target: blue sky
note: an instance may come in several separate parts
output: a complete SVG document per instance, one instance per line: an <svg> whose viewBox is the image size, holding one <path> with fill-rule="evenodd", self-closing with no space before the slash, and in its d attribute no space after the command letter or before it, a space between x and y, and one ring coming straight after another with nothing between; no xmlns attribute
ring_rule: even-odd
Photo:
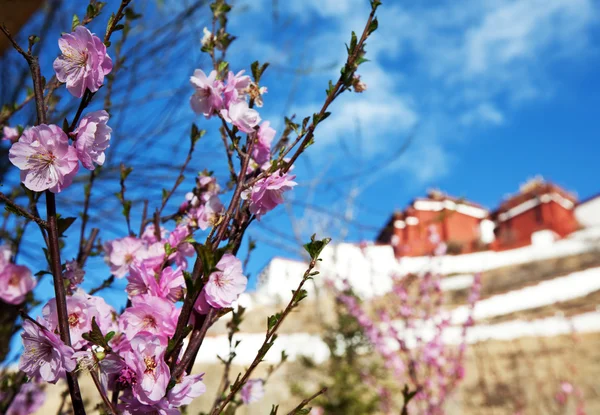
<svg viewBox="0 0 600 415"><path fill-rule="evenodd" d="M600 85L596 72L600 64L600 4L592 0L385 1L379 11L379 29L367 43L368 61L359 72L368 86L366 93L343 95L332 107L332 116L318 127L315 144L295 168L299 185L286 207L280 207L248 232L260 243L248 266L252 285L259 270L274 256L294 256L300 245L312 233L355 241L373 239L393 211L434 186L494 209L505 194L514 193L525 180L539 173L585 198L600 191L598 177ZM270 89L260 114L280 131L283 115L297 114L299 120L321 108L328 79L337 79L351 30L361 31L368 13L368 0L316 0L294 1L249 0L236 2L228 30L239 38L231 47L228 59L233 70L248 69L253 60L272 62L262 82ZM203 27L210 24L206 7L191 24L176 33L176 45L142 57L138 73L122 72L119 79L133 88L117 88L115 103L139 99L131 112L113 114L114 144L107 156L107 166L114 166L129 153L135 169L130 183L161 183L163 170L140 162L140 154L158 161L183 160L187 149L187 131L192 120L210 131L197 150L195 169L211 168L225 181L224 158L214 123L195 116L189 108L189 76L196 67L208 71L211 65L198 49ZM104 240L125 235L122 218L118 217L113 185L105 187L95 201L94 224L104 227ZM147 18L131 33L140 40L149 28L174 16L187 2L168 2L159 10L150 2L137 3ZM98 258L91 261L87 288L107 277L107 269ZM42 60L45 75L52 76L51 63L58 51L50 38ZM81 198L81 183L62 195L64 209ZM149 48L160 39L133 41L125 51ZM115 305L122 301L122 283L108 293ZM179 199L193 184L193 171L176 194ZM159 196L164 184L145 189L143 196ZM107 13L92 28L102 34ZM68 257L77 241L74 233L65 253ZM394 156L410 137L410 144L400 157ZM62 30L69 30L68 16L62 16ZM49 280L45 281L38 292L48 292ZM101 100L96 100L91 109L101 109ZM110 1L107 10L116 8L116 1ZM174 178L173 171L163 175Z"/></svg>
<svg viewBox="0 0 600 415"><path fill-rule="evenodd" d="M411 198L421 195L431 186L494 208L506 194L515 192L523 181L538 174L586 197L600 191L597 160L600 132L596 119L599 106L597 68L600 62L599 48L598 3L584 0L520 1L423 2L419 1L384 2L379 14L379 29L368 43L368 57L372 60L359 70L370 89L363 94L343 97L332 108L333 113L317 134L317 143L308 153L312 165L306 176L344 177L364 167L372 173L352 180L340 180L337 184L343 194L357 191L355 219L370 228L350 229L349 239L371 239L393 210L404 207ZM314 68L326 68L333 60L339 63L330 69L318 71L303 79L306 90L297 94L296 108L299 113L316 110L322 101L322 89L314 86L336 76L344 51L342 46L351 30L359 31L368 11L366 1L311 1L279 4L280 21L293 18L294 33L304 40L294 48L272 48L273 33L268 24L256 23L266 29L254 39L239 42L236 47L262 50L283 67L304 52L304 65ZM321 192L324 206L338 208L339 194L328 193L327 182ZM380 164L398 149L410 135L411 144L402 156L380 168ZM252 19L270 20L269 12L254 13ZM240 30L246 26L247 20L240 18Z"/></svg>

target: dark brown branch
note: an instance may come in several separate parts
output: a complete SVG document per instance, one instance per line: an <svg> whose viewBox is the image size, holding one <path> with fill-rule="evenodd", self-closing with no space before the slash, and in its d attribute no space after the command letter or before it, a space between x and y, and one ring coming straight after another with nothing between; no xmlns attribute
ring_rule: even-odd
<svg viewBox="0 0 600 415"><path fill-rule="evenodd" d="M190 339L189 344L183 356L172 373L172 378L177 379L181 376L188 366L188 365L192 364L195 356L200 347L208 329L213 316L215 313L215 309L211 307L208 313L205 317L202 325L199 331L194 331Z"/></svg>
<svg viewBox="0 0 600 415"><path fill-rule="evenodd" d="M99 228L92 228L90 235L85 244L83 248L80 252L78 256L77 261L80 267L83 268L87 259L92 251L96 238L99 232Z"/></svg>
<svg viewBox="0 0 600 415"><path fill-rule="evenodd" d="M48 245L50 256L50 266L53 277L60 335L61 339L66 345L71 346L65 288L63 282L56 211L55 194L47 190L46 195ZM14 47L25 59L29 65L33 81L38 125L47 123L44 99L44 88L38 58L30 53L24 51L12 37L6 27L2 25L0 29L7 37ZM66 376L75 415L85 415L85 410L77 378L74 373L67 372Z"/></svg>

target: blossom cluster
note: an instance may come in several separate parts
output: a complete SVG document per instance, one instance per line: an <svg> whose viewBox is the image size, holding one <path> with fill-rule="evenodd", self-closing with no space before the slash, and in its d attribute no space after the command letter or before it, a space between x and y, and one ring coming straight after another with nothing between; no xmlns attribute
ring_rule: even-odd
<svg viewBox="0 0 600 415"><path fill-rule="evenodd" d="M376 352L381 356L385 366L392 374L402 388L407 383L417 392L410 405L419 408L419 413L432 415L442 413L443 405L460 380L464 377L464 365L467 331L474 324L472 316L475 305L479 298L481 289L481 276L476 274L468 299L469 316L462 324L460 345L456 348L444 342L444 334L451 326L450 314L443 309L443 294L440 283L441 276L433 272L424 272L419 275L394 276L392 290L385 306L375 306L372 310L353 295L347 282L337 295L338 300L343 304L350 315L354 317ZM436 257L445 253L445 245L440 239L433 226L429 230L429 241L435 245L433 262Z"/></svg>
<svg viewBox="0 0 600 415"><path fill-rule="evenodd" d="M196 231L204 231L219 224L225 214L225 207L220 198L221 188L212 174L204 172L198 175L194 189L187 194L176 215L176 226L171 231L150 223L139 236L131 235L103 243L104 258L114 279L127 279L128 306L120 314L101 297L89 294L80 287L85 275L82 265L74 259L63 263L63 277L66 290L66 323L59 316L59 305L53 297L44 306L38 319L25 318L21 336L24 348L18 368L35 382L55 383L77 369L100 373L101 392L120 391L118 411L125 414L144 413L177 414L181 408L206 391L202 374L174 376L171 372L182 356L168 356L182 312L181 301L187 300L186 272L189 258L196 255L193 236ZM215 116L234 126L233 134L240 132L248 134L247 170L241 174L238 195L247 210L259 219L283 202L283 193L297 185L286 169L271 169L271 147L276 131L252 107L261 105L266 88L260 88L243 72L229 72L226 79L218 79L215 70L208 75L198 69L190 80L196 91L191 100L192 110L209 118ZM76 125L62 127L52 124L42 124L19 130L7 127L3 131L4 139L12 143L9 153L9 160L21 170L21 181L30 191L58 193L70 186L81 165L90 171L104 164L112 130L108 125L109 115L104 109L84 114ZM56 76L74 96L85 100L99 90L113 66L102 40L81 25L58 40L62 54L53 62ZM233 253L226 252L219 256L214 267L203 279L193 303L194 311L186 325L212 310L232 307L247 285L241 262ZM0 260L0 299L11 304L21 304L37 283L28 268L10 262L10 251L2 246ZM259 401L264 393L264 380L254 379L247 382L241 391L242 403ZM39 404L38 389L26 388L23 396L32 396L31 408ZM60 337L62 324L68 323L71 343L65 342Z"/></svg>
<svg viewBox="0 0 600 415"><path fill-rule="evenodd" d="M208 118L218 116L225 122L233 125L238 131L249 135L251 161L248 166L248 173L268 171L271 165L271 146L276 133L268 121L261 122L260 114L249 104L254 104L258 107L262 106L262 96L266 91L265 87L259 88L243 70L235 74L230 71L225 80L218 79L217 71L213 70L208 76L201 69L197 69L189 80L195 91L190 100L193 111ZM271 174L267 174L242 193L243 200L248 200L250 210L259 220L263 215L283 202L282 194L296 186L295 176L279 169Z"/></svg>
<svg viewBox="0 0 600 415"><path fill-rule="evenodd" d="M94 170L96 165L103 165L105 160L105 151L108 147L112 130L107 124L109 116L105 110L90 112L82 118L72 132L64 131L59 126L43 124L26 128L15 143L15 131L4 129L4 139L14 142L9 151L9 160L21 170L21 180L28 189L39 192L47 190L57 194L70 185L79 169L79 161L86 169ZM58 81L66 83L68 89L75 97L82 97L86 89L94 93L103 85L104 77L112 70L112 61L106 52L106 48L100 39L83 26L78 26L72 34L64 34L58 43L63 54L54 61L54 67Z"/></svg>

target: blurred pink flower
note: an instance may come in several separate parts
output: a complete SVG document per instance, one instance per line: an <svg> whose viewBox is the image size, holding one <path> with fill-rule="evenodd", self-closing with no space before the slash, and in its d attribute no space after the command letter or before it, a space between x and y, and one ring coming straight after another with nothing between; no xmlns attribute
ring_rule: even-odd
<svg viewBox="0 0 600 415"><path fill-rule="evenodd" d="M21 335L24 347L24 351L21 356L19 364L19 369L26 373L30 377L36 379L40 379L53 384L65 375L65 371L73 371L76 366L76 362L72 357L74 352L72 348L66 345L53 333L26 319L23 323L23 331Z"/></svg>
<svg viewBox="0 0 600 415"><path fill-rule="evenodd" d="M37 282L32 276L31 271L25 266L7 263L5 264L0 264L0 299L5 302L11 304L21 304L25 300L25 296L36 286Z"/></svg>
<svg viewBox="0 0 600 415"><path fill-rule="evenodd" d="M17 129L8 126L4 126L3 129L3 135L2 140L13 142L17 141L20 135Z"/></svg>
<svg viewBox="0 0 600 415"><path fill-rule="evenodd" d="M21 180L28 189L39 192L46 190L57 193L70 185L79 168L76 150L68 142L68 137L59 126L41 124L41 125L29 128L24 131L18 142L14 143L9 151L9 158L12 163L21 170Z"/></svg>
<svg viewBox="0 0 600 415"><path fill-rule="evenodd" d="M190 79L191 84L196 90L190 100L191 106L194 112L198 114L203 114L206 118L210 118L214 113L223 108L223 99L221 95L222 94L223 86L221 81L216 80L217 72L212 70L207 78L206 74L202 70L196 69Z"/></svg>
<svg viewBox="0 0 600 415"><path fill-rule="evenodd" d="M298 184L292 180L296 177L287 173L281 175L281 171L277 171L270 176L257 181L252 188L243 192L242 199L250 199L250 212L256 215L258 219L284 201L282 196L283 192L290 190Z"/></svg>
<svg viewBox="0 0 600 415"><path fill-rule="evenodd" d="M35 413L43 404L45 400L45 393L37 383L29 382L22 385L18 393L13 400L7 410L6 415L27 415Z"/></svg>
<svg viewBox="0 0 600 415"><path fill-rule="evenodd" d="M73 132L76 136L75 147L77 151L77 155L82 164L86 169L91 170L95 169L94 163L100 166L104 164L105 159L105 155L104 151L108 148L112 130L107 124L109 117L108 113L103 110L99 110L88 114L81 119L78 126Z"/></svg>
<svg viewBox="0 0 600 415"><path fill-rule="evenodd" d="M264 381L261 379L252 379L248 380L241 390L241 398L244 404L248 404L256 402L262 399L265 393L264 388Z"/></svg>
<svg viewBox="0 0 600 415"><path fill-rule="evenodd" d="M83 26L79 26L70 34L64 33L58 42L62 54L54 61L53 66L58 80L65 83L70 93L76 97L81 98L84 94L86 89L95 92L101 87L104 81L104 77L110 73L112 69L112 61L106 51L106 47L100 39Z"/></svg>

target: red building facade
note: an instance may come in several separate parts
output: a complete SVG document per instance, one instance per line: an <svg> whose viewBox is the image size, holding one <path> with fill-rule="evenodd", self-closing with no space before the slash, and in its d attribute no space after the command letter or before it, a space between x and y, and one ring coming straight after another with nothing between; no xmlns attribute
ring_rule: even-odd
<svg viewBox="0 0 600 415"><path fill-rule="evenodd" d="M430 229L434 227L443 242L447 242L449 253L455 254L473 252L485 248L485 238L482 239L482 227L483 221L488 222L489 212L480 205L450 196L438 191L429 191L427 198L416 198L404 211L394 213L386 226L380 233L377 239L379 243L392 244L397 257L430 255L433 251L434 246L429 239ZM490 222L487 226L491 233L493 226Z"/></svg>
<svg viewBox="0 0 600 415"><path fill-rule="evenodd" d="M575 217L574 210L577 200L575 196L556 185L545 181L539 177L522 186L520 192L504 201L492 216L496 225L495 232L496 238L491 247L496 250L513 249L531 244L533 239L538 232L544 231L556 239L564 237L578 229L579 225Z"/></svg>

